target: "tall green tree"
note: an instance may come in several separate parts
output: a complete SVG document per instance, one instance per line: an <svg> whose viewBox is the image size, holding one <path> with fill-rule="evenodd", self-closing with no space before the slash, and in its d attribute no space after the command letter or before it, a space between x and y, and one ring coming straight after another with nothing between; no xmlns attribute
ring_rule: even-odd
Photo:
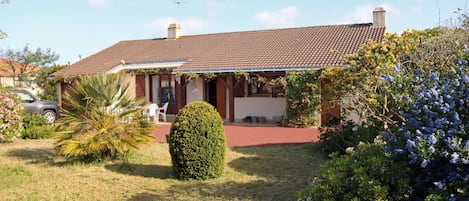
<svg viewBox="0 0 469 201"><path fill-rule="evenodd" d="M8 49L1 52L3 57L7 60L7 64L10 70L14 77L17 77L19 81L30 81L28 77L35 77L34 69L38 67L48 67L56 62L60 58L57 54L50 49L45 49L38 48L35 50L30 49L28 45L24 45L26 46L20 50L16 50Z"/></svg>
<svg viewBox="0 0 469 201"><path fill-rule="evenodd" d="M47 68L43 68L40 70L36 72L36 76L34 77L34 81L37 85L43 89L41 93L37 95L42 99L49 100L53 100L57 101L57 96L56 92L55 85L61 78L57 77L52 77L51 74L67 66L68 65L54 65L52 66Z"/></svg>
<svg viewBox="0 0 469 201"><path fill-rule="evenodd" d="M335 98L342 101L344 98L348 109L358 112L361 116L373 121L376 126L386 129L398 122L403 121L399 111L406 106L406 102L400 99L394 91L390 91L384 79L383 75L392 73L397 68L412 67L416 66L418 62L413 60L418 52L423 50L425 42L436 36L441 34L441 28L435 28L422 31L415 30L407 31L400 35L396 34L386 34L382 42L370 42L364 46L355 54L346 55L345 60L346 68L332 67L324 69L320 79L331 81L331 84L323 89L339 95ZM400 92L405 92L408 86L403 86Z"/></svg>

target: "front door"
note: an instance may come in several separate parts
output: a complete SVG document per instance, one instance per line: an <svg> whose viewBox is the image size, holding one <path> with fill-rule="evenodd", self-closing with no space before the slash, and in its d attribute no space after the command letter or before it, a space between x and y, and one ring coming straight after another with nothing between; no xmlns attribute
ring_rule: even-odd
<svg viewBox="0 0 469 201"><path fill-rule="evenodd" d="M214 79L211 80L206 83L206 88L205 93L206 91L205 97L205 101L206 101L214 106L217 110L222 118L225 119L226 117L226 87L224 81L222 77L218 77Z"/></svg>

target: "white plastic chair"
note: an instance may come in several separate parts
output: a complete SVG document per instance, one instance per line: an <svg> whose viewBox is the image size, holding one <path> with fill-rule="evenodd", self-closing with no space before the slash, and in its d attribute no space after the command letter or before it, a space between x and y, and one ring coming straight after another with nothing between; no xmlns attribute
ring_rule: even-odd
<svg viewBox="0 0 469 201"><path fill-rule="evenodd" d="M157 113L157 119L158 119L160 115L165 123L167 121L166 117L166 113L169 103L170 102L165 102L167 103L164 103L163 107L158 108Z"/></svg>
<svg viewBox="0 0 469 201"><path fill-rule="evenodd" d="M154 103L153 103L149 105L143 110L143 115L153 119L153 121L158 122L158 105Z"/></svg>

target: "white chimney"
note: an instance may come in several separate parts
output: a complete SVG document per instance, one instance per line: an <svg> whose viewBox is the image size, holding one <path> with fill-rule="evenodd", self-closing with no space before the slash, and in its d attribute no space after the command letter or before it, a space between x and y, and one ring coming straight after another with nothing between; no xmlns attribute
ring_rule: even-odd
<svg viewBox="0 0 469 201"><path fill-rule="evenodd" d="M373 26L386 26L386 19L385 21L386 12L383 7L378 7L374 9L373 14Z"/></svg>
<svg viewBox="0 0 469 201"><path fill-rule="evenodd" d="M176 39L180 37L181 35L181 25L176 23L172 23L174 24L170 24L168 28L168 39Z"/></svg>

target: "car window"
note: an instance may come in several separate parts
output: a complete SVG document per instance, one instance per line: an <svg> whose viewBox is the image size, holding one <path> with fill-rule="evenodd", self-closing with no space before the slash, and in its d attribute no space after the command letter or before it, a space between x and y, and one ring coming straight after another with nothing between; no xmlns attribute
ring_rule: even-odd
<svg viewBox="0 0 469 201"><path fill-rule="evenodd" d="M19 91L15 91L16 94L19 99L23 102L33 102L34 100L34 99L30 94L23 92Z"/></svg>

